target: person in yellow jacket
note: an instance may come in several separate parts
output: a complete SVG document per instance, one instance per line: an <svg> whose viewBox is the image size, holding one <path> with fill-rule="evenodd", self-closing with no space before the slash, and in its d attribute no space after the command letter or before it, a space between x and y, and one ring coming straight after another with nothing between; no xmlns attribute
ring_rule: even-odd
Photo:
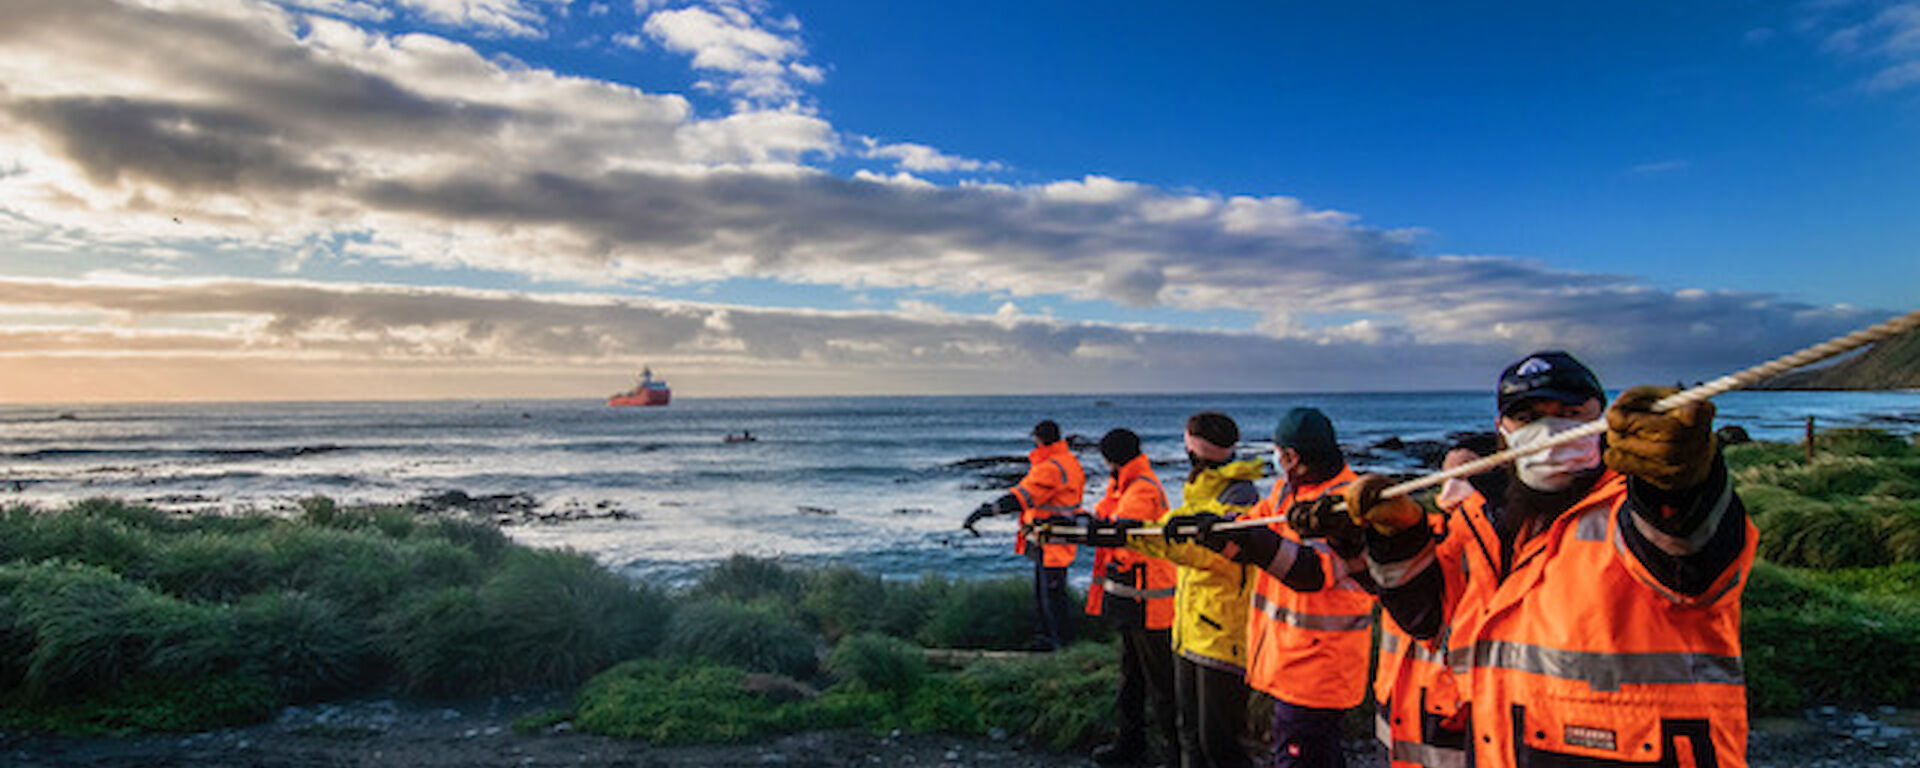
<svg viewBox="0 0 1920 768"><path fill-rule="evenodd" d="M1203 513L1170 518L1163 533L1171 540L1192 540L1231 559L1256 567L1248 617L1248 686L1273 698L1273 767L1278 768L1339 768L1345 765L1340 733L1345 711L1360 704L1365 696L1374 601L1365 569L1356 549L1338 550L1325 541L1305 542L1286 517L1298 507L1318 505L1320 498L1337 495L1357 476L1346 464L1331 421L1315 408L1294 408L1282 417L1274 432L1274 462L1282 481L1247 514L1253 518L1274 518L1270 525L1216 530L1223 517Z"/></svg>
<svg viewBox="0 0 1920 768"><path fill-rule="evenodd" d="M1134 551L1175 562L1177 574L1173 634L1174 684L1182 768L1252 768L1241 739L1246 730L1246 623L1252 577L1248 567L1190 542L1177 544L1160 537L1133 536L1124 544ZM1182 505L1155 522L1162 524L1175 516L1209 512L1226 518L1239 517L1260 500L1253 482L1263 474L1259 460L1233 461L1233 449L1240 437L1236 422L1221 412L1201 412L1188 419L1184 437L1191 468L1183 488Z"/></svg>
<svg viewBox="0 0 1920 768"><path fill-rule="evenodd" d="M1017 485L993 501L984 503L968 516L962 527L978 536L973 525L985 518L1001 514L1018 514L1023 534L1015 541L1015 552L1029 558L1034 564L1034 588L1035 636L1031 645L1034 650L1056 650L1074 642L1076 619L1070 614L1067 572L1078 552L1072 544L1056 543L1029 545L1023 532L1039 519L1079 513L1085 486L1084 472L1056 422L1043 419L1030 432L1036 446L1028 455L1029 471Z"/></svg>

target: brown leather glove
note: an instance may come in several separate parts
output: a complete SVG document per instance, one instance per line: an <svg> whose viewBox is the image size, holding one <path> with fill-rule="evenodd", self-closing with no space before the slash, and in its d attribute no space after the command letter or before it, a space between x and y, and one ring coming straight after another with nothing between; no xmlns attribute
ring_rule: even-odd
<svg viewBox="0 0 1920 768"><path fill-rule="evenodd" d="M1349 515L1356 525L1367 527L1383 535L1392 535L1424 523L1425 516L1419 506L1405 495L1381 500L1379 492L1393 484L1387 477L1367 473L1346 486L1343 494Z"/></svg>
<svg viewBox="0 0 1920 768"><path fill-rule="evenodd" d="M1672 491L1691 488L1705 481L1712 469L1716 446L1713 431L1714 405L1708 400L1656 414L1650 409L1654 403L1679 391L1672 387L1640 386L1623 392L1607 411L1607 447L1603 457L1606 465L1617 472L1639 478L1663 490Z"/></svg>

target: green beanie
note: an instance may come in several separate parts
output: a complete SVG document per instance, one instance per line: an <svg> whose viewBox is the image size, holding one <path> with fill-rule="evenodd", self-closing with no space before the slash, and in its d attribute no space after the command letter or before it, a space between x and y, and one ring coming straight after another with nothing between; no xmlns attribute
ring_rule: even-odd
<svg viewBox="0 0 1920 768"><path fill-rule="evenodd" d="M1345 460L1339 448L1334 427L1326 415L1315 408L1299 407L1290 410L1282 416L1274 430L1273 437L1275 446L1293 448L1310 466L1319 467L1336 466Z"/></svg>

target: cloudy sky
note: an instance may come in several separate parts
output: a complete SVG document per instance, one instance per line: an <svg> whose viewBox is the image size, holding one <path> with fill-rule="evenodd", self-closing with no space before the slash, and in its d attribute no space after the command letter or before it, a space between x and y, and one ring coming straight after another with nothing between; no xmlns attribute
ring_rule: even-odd
<svg viewBox="0 0 1920 768"><path fill-rule="evenodd" d="M761 394L1479 389L1517 355L1556 346L1590 359L1612 385L1709 377L1903 311L1920 300L1920 2L1716 2L1531 8L1421 3L899 3L751 0L7 0L0 30L0 401L599 396L623 386L642 363L668 374L681 397Z"/></svg>

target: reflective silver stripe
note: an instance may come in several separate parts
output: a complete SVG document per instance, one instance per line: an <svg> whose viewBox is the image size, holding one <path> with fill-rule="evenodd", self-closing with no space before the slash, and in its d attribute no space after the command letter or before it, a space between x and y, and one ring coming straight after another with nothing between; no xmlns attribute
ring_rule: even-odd
<svg viewBox="0 0 1920 768"><path fill-rule="evenodd" d="M1580 514L1575 527L1575 536L1576 540L1598 542L1606 540L1607 526L1607 507L1595 507Z"/></svg>
<svg viewBox="0 0 1920 768"><path fill-rule="evenodd" d="M1473 663L1476 667L1508 669L1562 679L1585 682L1595 691L1617 691L1624 685L1699 683L1744 685L1744 674L1740 658L1696 653L1609 653L1556 649L1514 642L1486 640L1474 644Z"/></svg>
<svg viewBox="0 0 1920 768"><path fill-rule="evenodd" d="M1427 643L1415 639L1406 644L1411 646L1409 652L1413 659L1441 666L1450 666L1447 651L1433 648ZM1380 640L1380 649L1383 654L1399 654L1403 649L1403 636L1395 632L1382 632Z"/></svg>
<svg viewBox="0 0 1920 768"><path fill-rule="evenodd" d="M1294 612L1274 604L1263 595L1257 593L1252 596L1252 605L1258 610L1270 617L1287 624L1305 629L1330 632L1363 631L1370 629L1372 625L1372 614L1349 615L1345 614L1309 614Z"/></svg>
<svg viewBox="0 0 1920 768"><path fill-rule="evenodd" d="M1031 493L1022 487L1016 486L1013 490L1018 496L1023 507L1030 508L1034 506L1034 500Z"/></svg>
<svg viewBox="0 0 1920 768"><path fill-rule="evenodd" d="M1175 595L1175 588L1151 589L1139 589L1127 584L1107 579L1102 584L1103 590L1106 594L1138 600L1169 598Z"/></svg>
<svg viewBox="0 0 1920 768"><path fill-rule="evenodd" d="M1265 569L1270 574L1280 577L1289 572L1296 561L1300 550L1300 545L1292 541L1282 538L1274 556Z"/></svg>
<svg viewBox="0 0 1920 768"><path fill-rule="evenodd" d="M1417 763L1427 768L1464 768L1467 764L1466 755L1464 750L1406 741L1393 741L1390 748L1392 760Z"/></svg>
<svg viewBox="0 0 1920 768"><path fill-rule="evenodd" d="M1416 763L1427 768L1463 768L1467 765L1465 750L1409 741L1395 740L1384 706L1377 710L1374 725L1375 739L1387 750L1391 761Z"/></svg>
<svg viewBox="0 0 1920 768"><path fill-rule="evenodd" d="M1403 586L1427 567L1435 562L1435 547L1430 541L1416 556L1403 561L1383 564L1373 560L1370 553L1367 558L1369 570L1376 583L1384 590Z"/></svg>

